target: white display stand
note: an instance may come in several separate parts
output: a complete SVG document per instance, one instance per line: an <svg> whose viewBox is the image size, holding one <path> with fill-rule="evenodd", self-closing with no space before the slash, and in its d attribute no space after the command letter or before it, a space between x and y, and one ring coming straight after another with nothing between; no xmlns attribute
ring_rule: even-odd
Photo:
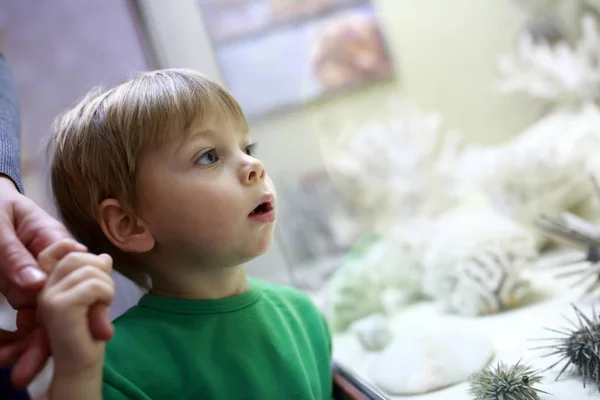
<svg viewBox="0 0 600 400"><path fill-rule="evenodd" d="M496 356L492 362L494 364L498 361L513 364L521 359L537 369L544 370L559 359L555 357L542 357L544 350L536 350L532 348L551 343L537 341L533 339L558 337L560 335L543 329L548 328L558 329L569 326L563 316L576 321L576 317L571 305L574 304L588 316L592 315L592 301L579 300L580 294L574 291L566 291L568 283L552 283L541 276L537 282L536 294L532 298L530 304L511 311L485 317L473 318L466 318L444 314L432 303L417 304L397 313L392 319L391 326L393 331L406 322L425 322L433 318L443 318L461 321L487 333L495 346ZM558 382L555 379L562 365L544 373L545 380L537 387L551 394L540 394L541 400L572 400L600 398L597 386L592 383L583 388L582 379L565 372ZM342 365L372 383L368 373L370 366L376 355L363 350L355 337L347 333L334 336L334 358ZM440 400L464 400L473 398L469 393L469 384L465 382L444 389L423 395L407 396L392 396L391 399ZM600 302L596 302L596 308L600 313Z"/></svg>

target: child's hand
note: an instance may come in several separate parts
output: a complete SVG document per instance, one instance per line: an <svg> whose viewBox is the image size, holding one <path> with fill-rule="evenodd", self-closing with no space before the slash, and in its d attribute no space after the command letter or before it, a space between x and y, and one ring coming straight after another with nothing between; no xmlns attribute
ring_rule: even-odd
<svg viewBox="0 0 600 400"><path fill-rule="evenodd" d="M105 342L94 339L91 334L88 314L92 306L98 303L110 304L114 296L114 283L110 275L113 260L107 255L95 255L88 253L72 252L63 257L65 242L60 242L49 247L39 255L40 266L46 271L51 271L44 287L38 299L38 310L43 326L47 332L54 361L55 378L59 376L68 377L84 376L89 372L96 374L101 370L104 354Z"/></svg>

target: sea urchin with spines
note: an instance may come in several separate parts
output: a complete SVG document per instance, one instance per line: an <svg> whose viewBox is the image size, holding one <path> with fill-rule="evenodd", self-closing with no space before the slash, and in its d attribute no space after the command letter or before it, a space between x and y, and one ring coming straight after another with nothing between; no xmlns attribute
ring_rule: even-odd
<svg viewBox="0 0 600 400"><path fill-rule="evenodd" d="M545 392L532 386L542 382L542 377L539 372L524 364L519 361L514 365L510 366L500 362L495 366L491 366L480 372L475 374L469 379L470 383L470 393L473 400L540 400L539 394Z"/></svg>
<svg viewBox="0 0 600 400"><path fill-rule="evenodd" d="M575 311L578 323L565 318L571 325L571 328L564 328L561 330L546 328L548 330L563 335L563 337L552 339L553 343L546 346L538 347L538 349L547 349L552 350L544 356L552 356L557 355L561 358L546 369L548 370L564 362L564 364L556 378L557 381L563 373L570 367L575 374L583 377L583 386L586 387L586 382L594 382L600 393L600 321L594 309L593 312L593 319L588 318L578 307L572 306Z"/></svg>

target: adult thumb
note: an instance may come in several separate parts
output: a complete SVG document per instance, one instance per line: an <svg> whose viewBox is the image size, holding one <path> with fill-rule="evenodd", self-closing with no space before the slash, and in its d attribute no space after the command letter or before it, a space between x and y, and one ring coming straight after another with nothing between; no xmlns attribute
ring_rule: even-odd
<svg viewBox="0 0 600 400"><path fill-rule="evenodd" d="M35 290L39 289L45 281L46 277L46 273L39 268L38 263L18 238L11 224L5 224L0 221L0 292L6 294L11 287L26 291Z"/></svg>

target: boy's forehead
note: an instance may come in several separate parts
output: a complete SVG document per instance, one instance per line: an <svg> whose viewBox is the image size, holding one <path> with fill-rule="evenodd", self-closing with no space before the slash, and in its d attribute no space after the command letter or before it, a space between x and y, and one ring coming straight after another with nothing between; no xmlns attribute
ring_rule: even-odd
<svg viewBox="0 0 600 400"><path fill-rule="evenodd" d="M224 135L231 135L239 137L245 137L249 135L249 131L246 129L241 129L240 125L231 120L227 120L220 118L222 119L213 119L212 121L200 120L194 121L191 125L187 136L189 136L194 139L199 137L216 138L221 137Z"/></svg>
<svg viewBox="0 0 600 400"><path fill-rule="evenodd" d="M250 136L249 130L240 129L237 124L224 122L207 123L207 121L196 121L189 126L182 135L173 135L170 140L162 144L167 146L177 153L181 152L189 145L203 139L213 141L228 138L232 138L235 140L242 140Z"/></svg>

